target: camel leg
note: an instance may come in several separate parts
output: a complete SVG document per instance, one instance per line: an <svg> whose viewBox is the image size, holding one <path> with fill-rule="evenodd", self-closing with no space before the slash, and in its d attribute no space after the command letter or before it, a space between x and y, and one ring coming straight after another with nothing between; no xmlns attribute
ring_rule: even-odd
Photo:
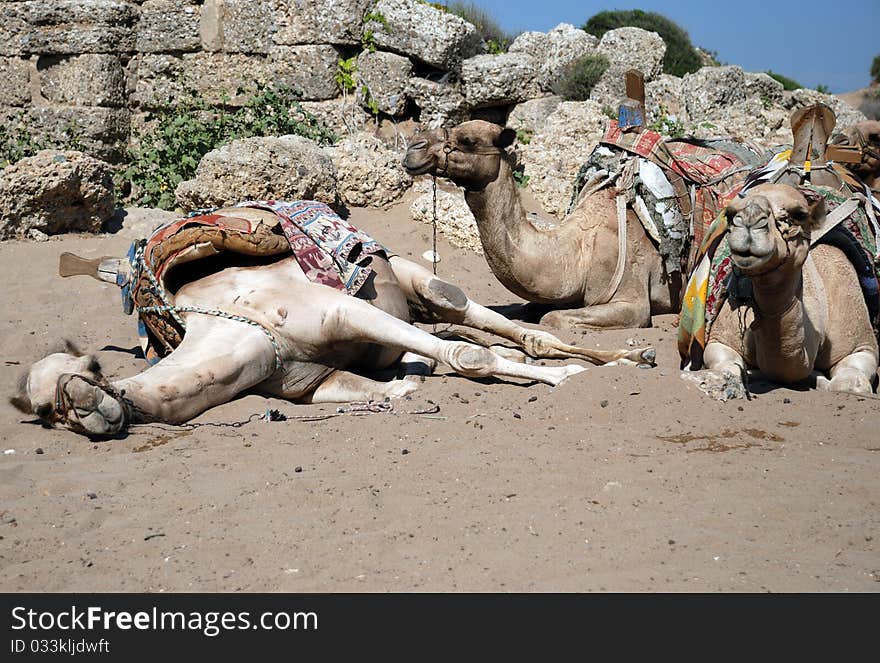
<svg viewBox="0 0 880 663"><path fill-rule="evenodd" d="M651 327L650 303L647 299L641 302L613 301L603 304L577 309L563 309L550 311L541 318L541 324L556 328L603 329L615 329L645 327Z"/></svg>
<svg viewBox="0 0 880 663"><path fill-rule="evenodd" d="M382 401L388 398L400 398L415 391L418 387L418 383L407 380L393 380L389 382L379 382L355 374L340 370L333 373L312 392L301 401L305 403L331 403L361 401Z"/></svg>
<svg viewBox="0 0 880 663"><path fill-rule="evenodd" d="M467 377L499 376L541 381L555 386L568 377L585 370L582 366L571 365L555 367L537 366L517 363L505 359L480 346L463 342L445 341L396 318L356 298L340 296L334 299L335 304L321 310L319 332L322 338L332 342L369 342L411 351L449 365L455 371Z"/></svg>
<svg viewBox="0 0 880 663"><path fill-rule="evenodd" d="M524 328L500 314L470 300L460 288L437 278L426 268L394 255L390 261L395 274L409 301L434 316L424 321L429 322L436 320L462 325L491 333L511 341L523 348L529 356L540 358L583 358L600 365L611 362L632 363L654 363L654 348L612 351L590 350L567 344L548 332Z"/></svg>
<svg viewBox="0 0 880 663"><path fill-rule="evenodd" d="M215 406L229 401L241 392L262 382L275 373L275 353L266 335L259 329L240 322L193 313L186 315L187 332L180 345L170 354L155 365L135 376L112 384L134 408L133 421L157 420L172 423L184 422Z"/></svg>
<svg viewBox="0 0 880 663"><path fill-rule="evenodd" d="M842 359L830 369L829 373L831 377L830 381L823 378L817 379L817 385L826 388L831 391L837 391L872 394L872 384L876 377L878 362L876 354L868 350L861 350L847 356Z"/></svg>

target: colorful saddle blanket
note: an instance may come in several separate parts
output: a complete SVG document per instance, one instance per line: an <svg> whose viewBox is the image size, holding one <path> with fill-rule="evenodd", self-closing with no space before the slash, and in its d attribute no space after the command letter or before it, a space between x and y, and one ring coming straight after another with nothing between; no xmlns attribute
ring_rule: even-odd
<svg viewBox="0 0 880 663"><path fill-rule="evenodd" d="M723 209L708 230L696 254L696 263L683 294L678 336L678 347L681 358L681 367L699 370L703 365L703 353L709 338L712 323L728 297L741 297L741 293L732 293L733 281L733 266L727 240L728 221ZM868 216L862 208L858 208L817 243L828 244L841 249L855 268L872 323L876 331L880 325L880 253L879 236ZM802 189L807 196L824 196L829 214L848 199L844 195L826 188L803 185ZM778 162L787 158L784 152L782 158L775 158ZM756 179L755 185L765 180Z"/></svg>
<svg viewBox="0 0 880 663"><path fill-rule="evenodd" d="M658 132L647 129L637 132L623 132L616 121L611 120L599 145L579 173L574 185L575 199L596 171L601 170L615 175L624 170L626 161L636 156L654 166L654 172L642 166L633 184L636 194L644 199L648 212L653 216L656 233L646 228L658 244L669 271L690 272L695 260L695 254L718 215L741 189L749 169L766 162L767 157L750 146L730 138L706 140L692 138L666 141ZM655 185L657 166L667 181ZM617 185L629 186L628 181Z"/></svg>
<svg viewBox="0 0 880 663"><path fill-rule="evenodd" d="M255 221L235 216L229 212L219 215L205 209L160 227L147 239L133 243L128 256L132 274L123 288L123 304L126 314L138 310L138 332L147 362L154 363L174 349L182 340L185 329L171 308L171 297L166 290L171 273L179 265L226 252L252 256L277 256L292 253L305 274L311 281L355 295L371 275L372 269L359 263L366 257L377 253L388 258L392 254L380 243L342 219L325 204L313 201L269 201L242 202L237 207L269 210L276 215L276 223Z"/></svg>

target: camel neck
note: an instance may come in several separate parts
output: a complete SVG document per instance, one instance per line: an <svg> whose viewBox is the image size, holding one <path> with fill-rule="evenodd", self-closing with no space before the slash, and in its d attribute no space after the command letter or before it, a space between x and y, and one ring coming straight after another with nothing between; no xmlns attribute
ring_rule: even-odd
<svg viewBox="0 0 880 663"><path fill-rule="evenodd" d="M772 273L752 278L753 293L757 310L757 317L752 329L754 335L757 364L765 375L774 380L789 382L805 379L811 372L818 349L818 336L808 316L804 303L804 286L802 269L787 269L783 266Z"/></svg>

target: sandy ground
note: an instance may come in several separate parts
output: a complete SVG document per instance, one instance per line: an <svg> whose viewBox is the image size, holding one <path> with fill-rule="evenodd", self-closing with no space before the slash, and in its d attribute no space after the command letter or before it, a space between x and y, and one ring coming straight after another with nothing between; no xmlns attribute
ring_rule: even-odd
<svg viewBox="0 0 880 663"><path fill-rule="evenodd" d="M427 380L411 401L396 402L394 413L338 416L321 421L254 422L240 427L206 425L192 429L157 425L135 427L125 439L94 443L68 432L39 428L3 401L0 405L1 449L16 451L0 456L0 590L11 591L617 591L875 591L880 590L880 439L880 403L875 399L758 385L754 400L717 404L679 377L673 316L662 316L652 329L561 335L589 346L619 347L632 338L658 346L657 369L593 368L554 389L544 385L470 381L443 371ZM56 276L58 255L65 249L90 257L121 254L130 240L122 233L97 237L68 236L43 243L0 243L2 392L9 395L20 372L66 337L97 353L112 377L143 369L136 355L135 321L122 313L116 288L85 278L63 280ZM440 272L484 304L503 305L518 302L494 280L482 258L440 243ZM429 227L412 227L405 204L389 211L354 210L353 221L405 255L420 256L429 246ZM276 407L287 415L334 414L334 406L301 406L250 394L204 414L197 422L224 425ZM431 400L441 408L433 418L412 414Z"/></svg>

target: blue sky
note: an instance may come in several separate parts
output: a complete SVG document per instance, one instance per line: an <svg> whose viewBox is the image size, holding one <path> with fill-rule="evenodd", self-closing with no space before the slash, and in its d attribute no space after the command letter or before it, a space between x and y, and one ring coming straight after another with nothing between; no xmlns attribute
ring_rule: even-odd
<svg viewBox="0 0 880 663"><path fill-rule="evenodd" d="M606 9L641 9L664 14L687 30L694 44L716 52L723 63L739 65L750 71L772 70L794 78L808 88L823 84L838 94L867 86L870 80L870 67L874 56L880 54L880 0L800 0L737 0L720 3L716 0L683 0L674 2L653 0L608 3L589 0L473 0L476 5L489 11L506 31L534 30L546 31L563 21L580 27L591 15Z"/></svg>

